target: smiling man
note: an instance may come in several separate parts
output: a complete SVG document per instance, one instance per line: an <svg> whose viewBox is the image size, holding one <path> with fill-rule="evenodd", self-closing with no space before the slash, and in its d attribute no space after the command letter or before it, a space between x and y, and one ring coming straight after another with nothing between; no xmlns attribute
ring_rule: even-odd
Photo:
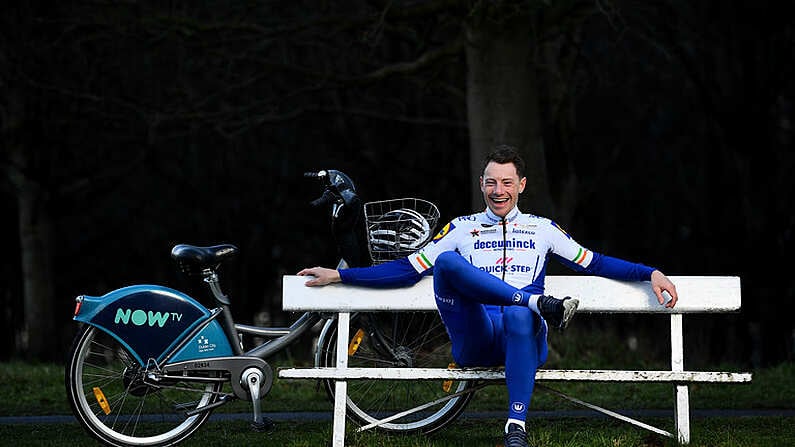
<svg viewBox="0 0 795 447"><path fill-rule="evenodd" d="M514 147L502 145L495 148L485 159L480 184L486 206L483 212L459 217L450 222L423 248L407 257L371 267L336 270L319 267L304 269L297 274L316 277L306 282L307 286L317 286L338 282L375 287L398 287L416 283L422 276L433 273L436 306L451 338L453 359L461 366L504 366L509 397L507 419L504 429L505 447L527 447L525 421L533 390L536 371L546 360L548 327L565 330L577 308L578 300L567 298L560 299L543 295L547 263L551 258L577 271L620 280L649 281L661 305L672 308L678 299L675 285L661 272L653 268L600 254L587 249L576 242L559 226L550 219L523 213L517 207L518 200L526 185L525 164ZM665 290L672 297L666 304L663 294Z"/></svg>

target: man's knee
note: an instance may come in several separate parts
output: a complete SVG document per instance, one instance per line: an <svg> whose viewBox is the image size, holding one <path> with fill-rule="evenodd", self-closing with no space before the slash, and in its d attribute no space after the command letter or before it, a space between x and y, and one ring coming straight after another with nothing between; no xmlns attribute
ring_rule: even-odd
<svg viewBox="0 0 795 447"><path fill-rule="evenodd" d="M452 270L457 263L459 257L460 259L460 255L453 251L445 251L438 255L435 261L434 266L434 275L438 272L446 272Z"/></svg>

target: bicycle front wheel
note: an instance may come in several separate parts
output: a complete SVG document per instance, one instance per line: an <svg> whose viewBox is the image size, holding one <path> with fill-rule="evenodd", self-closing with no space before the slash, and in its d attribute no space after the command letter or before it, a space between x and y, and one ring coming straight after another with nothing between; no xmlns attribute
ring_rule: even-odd
<svg viewBox="0 0 795 447"><path fill-rule="evenodd" d="M426 408L411 412L397 419L378 425L379 430L408 433L417 432L428 434L440 429L457 418L471 399L474 383L467 381L392 380L360 379L348 381L347 413L354 422L365 425L411 410L430 402L440 401ZM384 367L445 368L452 365L452 360L449 337L437 312L402 312L398 313L380 312L376 313L358 313L351 316L348 356L348 367ZM318 341L315 362L316 366L331 367L336 366L337 323L335 319L327 321ZM332 401L334 396L335 380L324 380L325 388Z"/></svg>
<svg viewBox="0 0 795 447"><path fill-rule="evenodd" d="M77 419L89 433L104 443L115 446L166 446L176 444L191 435L210 416L210 411L205 411L188 417L185 412L215 402L223 386L221 382L210 383L170 379L157 381L149 380L142 366L137 362L124 345L108 334L94 326L85 326L78 334L71 350L65 376L68 400Z"/></svg>

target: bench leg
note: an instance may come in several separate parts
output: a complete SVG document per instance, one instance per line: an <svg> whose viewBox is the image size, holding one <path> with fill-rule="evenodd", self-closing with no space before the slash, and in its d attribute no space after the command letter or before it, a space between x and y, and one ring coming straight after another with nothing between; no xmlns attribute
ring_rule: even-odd
<svg viewBox="0 0 795 447"><path fill-rule="evenodd" d="M332 445L335 447L343 447L345 443L346 413L346 408L347 382L343 380L337 380L335 386L335 397L333 423L333 441Z"/></svg>
<svg viewBox="0 0 795 447"><path fill-rule="evenodd" d="M677 439L682 444L689 444L690 438L689 411L689 394L687 385L675 385L675 411ZM671 365L672 371L684 371L683 331L682 314L671 314Z"/></svg>
<svg viewBox="0 0 795 447"><path fill-rule="evenodd" d="M675 407L676 429L678 442L682 444L689 444L690 438L689 409L689 393L687 385L677 385L675 388L675 396L676 402Z"/></svg>
<svg viewBox="0 0 795 447"><path fill-rule="evenodd" d="M344 447L345 443L346 416L347 396L347 381L343 380L339 380L335 382L335 393L333 423L333 447ZM347 369L348 361L348 342L350 319L350 314L346 312L342 312L338 314L337 331L337 340L336 367L342 370Z"/></svg>

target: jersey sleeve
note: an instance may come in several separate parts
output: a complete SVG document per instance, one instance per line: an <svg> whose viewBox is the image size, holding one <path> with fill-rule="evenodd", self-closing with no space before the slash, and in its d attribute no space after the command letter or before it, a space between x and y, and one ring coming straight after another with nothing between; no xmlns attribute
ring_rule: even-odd
<svg viewBox="0 0 795 447"><path fill-rule="evenodd" d="M612 279L628 281L645 281L650 280L651 275L655 268L639 263L632 262L596 253L594 253L594 258L591 264L584 270L588 273Z"/></svg>
<svg viewBox="0 0 795 447"><path fill-rule="evenodd" d="M581 271L585 269L590 265L594 258L594 253L579 244L564 230L556 223L550 220L546 229L547 230L551 253L557 256L560 261L574 270Z"/></svg>
<svg viewBox="0 0 795 447"><path fill-rule="evenodd" d="M419 281L423 275L417 272L408 261L408 258L401 258L389 262L369 267L352 268L339 270L340 276L342 283L377 288L388 288L408 286L412 285Z"/></svg>
<svg viewBox="0 0 795 447"><path fill-rule="evenodd" d="M408 256L407 259L416 272L421 274L430 272L434 264L436 259L442 252L455 250L457 247L456 239L461 230L456 226L455 221L451 221L444 226L432 239L428 244L418 251Z"/></svg>
<svg viewBox="0 0 795 447"><path fill-rule="evenodd" d="M654 269L648 266L593 252L583 247L568 235L559 225L551 221L550 223L554 229L550 232L552 236L553 253L561 263L576 271L582 271L587 273L612 279L631 281L642 281L649 280Z"/></svg>

